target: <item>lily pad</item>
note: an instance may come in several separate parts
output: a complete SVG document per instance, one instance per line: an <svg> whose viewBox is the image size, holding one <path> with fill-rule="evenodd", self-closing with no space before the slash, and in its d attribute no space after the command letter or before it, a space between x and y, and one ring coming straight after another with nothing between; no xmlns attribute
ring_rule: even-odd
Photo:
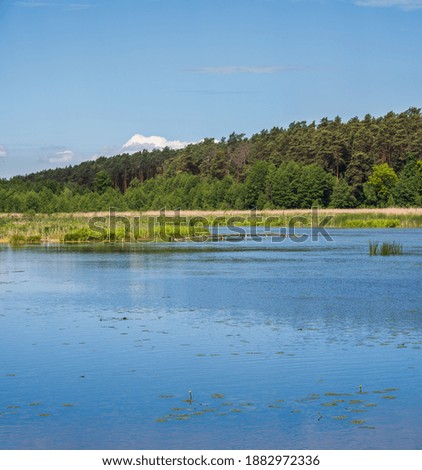
<svg viewBox="0 0 422 470"><path fill-rule="evenodd" d="M174 419L180 421L185 421L191 418L189 415L177 415L179 416L175 416Z"/></svg>

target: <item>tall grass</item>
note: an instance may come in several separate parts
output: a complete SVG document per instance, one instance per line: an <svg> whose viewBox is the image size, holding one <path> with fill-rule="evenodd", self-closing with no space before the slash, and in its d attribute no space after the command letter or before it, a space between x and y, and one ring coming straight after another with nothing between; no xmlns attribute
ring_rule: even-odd
<svg viewBox="0 0 422 470"><path fill-rule="evenodd" d="M125 219L125 223L117 222L111 225L107 222L94 227L90 226L90 218L81 216L74 217L70 214L62 215L33 215L27 214L19 217L9 216L0 218L0 242L7 242L16 246L30 243L55 242L65 243L100 242L104 243L113 242L158 241L183 241L193 237L205 236L210 233L204 225L194 226L175 223L171 221L159 224L151 225L147 218L129 217Z"/></svg>
<svg viewBox="0 0 422 470"><path fill-rule="evenodd" d="M369 252L370 256L372 256L377 255L379 244L379 242L375 242L369 241Z"/></svg>
<svg viewBox="0 0 422 470"><path fill-rule="evenodd" d="M379 256L402 255L403 253L403 245L395 241L391 242L383 242L380 246L380 242L375 242L369 241L369 252L370 256L381 255Z"/></svg>
<svg viewBox="0 0 422 470"><path fill-rule="evenodd" d="M208 226L242 225L246 226L255 223L246 212L244 217L217 216L197 217L198 222L196 227L183 223L179 224L173 221L167 222L163 225L151 227L146 217L137 218L132 216L128 217L129 223L117 223L111 226L107 223L99 227L91 227L89 215L58 214L44 215L25 214L21 215L8 215L0 217L0 242L15 244L54 242L107 242L142 241L183 241L193 237L198 238L208 235ZM330 220L325 219L329 211L319 215L319 222L324 221L323 225L328 228L375 228L404 227L422 227L422 216L413 214L394 214L389 216L377 213L335 213ZM257 214L256 225L265 226L269 229L279 227L285 227L292 223L296 227L312 227L312 213L294 212L272 215L268 218L264 215ZM374 248L376 255L382 247ZM393 245L393 254L398 249ZM116 221L120 215L116 214Z"/></svg>
<svg viewBox="0 0 422 470"><path fill-rule="evenodd" d="M336 213L330 214L330 210L325 210L318 215L320 222L324 220L324 226L334 228L413 228L422 227L422 215L416 214L388 214L372 212L350 213ZM297 212L293 211L279 215L272 215L267 219L264 210L263 217L257 214L258 218L253 222L258 226L265 226L266 220L269 220L272 227L285 227L292 222L297 227L311 227L313 222L311 213ZM227 216L221 217L212 217L211 215L210 220L211 224L227 225L232 220L240 218ZM248 216L234 223L238 226L243 226L250 225L252 221ZM325 219L328 215L329 219Z"/></svg>

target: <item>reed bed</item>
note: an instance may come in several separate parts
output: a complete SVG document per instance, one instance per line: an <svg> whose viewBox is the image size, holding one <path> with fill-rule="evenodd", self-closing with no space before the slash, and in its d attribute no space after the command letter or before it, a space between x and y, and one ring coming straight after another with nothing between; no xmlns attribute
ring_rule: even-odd
<svg viewBox="0 0 422 470"><path fill-rule="evenodd" d="M0 218L0 242L9 243L15 246L27 244L45 243L56 242L54 243L117 242L156 241L173 241L184 240L194 237L206 236L210 233L204 223L186 225L172 219L158 223L158 218L134 217L122 217L118 215L114 218L99 217L95 218L60 214L62 215L34 215L9 216Z"/></svg>
<svg viewBox="0 0 422 470"><path fill-rule="evenodd" d="M374 242L370 241L369 244L369 252L370 256L375 256L379 255L382 256L399 255L403 255L403 245L395 241L391 242L384 242L381 244L377 241Z"/></svg>
<svg viewBox="0 0 422 470"><path fill-rule="evenodd" d="M0 242L20 245L29 243L72 242L159 241L183 241L190 238L205 236L209 233L208 227L225 226L229 225L244 226L253 225L271 230L271 228L292 226L301 227L323 226L327 228L411 228L422 227L422 215L418 212L408 212L398 211L380 212L368 210L368 212L342 212L321 209L316 217L310 210L287 211L256 213L245 212L239 213L195 213L179 219L170 213L168 218L162 218L158 215L135 214L115 214L115 218L109 218L104 214L98 215L89 213L85 214L0 214Z"/></svg>

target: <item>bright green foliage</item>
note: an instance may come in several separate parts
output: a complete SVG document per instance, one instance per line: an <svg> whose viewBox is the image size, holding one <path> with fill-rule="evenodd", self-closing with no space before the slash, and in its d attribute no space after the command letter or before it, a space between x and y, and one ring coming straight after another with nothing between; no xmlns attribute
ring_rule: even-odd
<svg viewBox="0 0 422 470"><path fill-rule="evenodd" d="M326 207L328 204L333 185L334 178L323 170L321 167L315 164L307 165L302 169L301 183L298 187L297 197L301 208L310 208L313 206L317 206Z"/></svg>
<svg viewBox="0 0 422 470"><path fill-rule="evenodd" d="M268 163L264 161L257 161L250 169L247 176L246 181L246 201L245 199L246 208L251 209L255 208L261 209L264 207L258 207L258 201L261 206L265 200L266 183L269 167Z"/></svg>
<svg viewBox="0 0 422 470"><path fill-rule="evenodd" d="M373 171L364 187L366 198L369 204L382 207L387 205L392 195L394 186L397 182L398 178L394 170L387 164L384 163L373 167Z"/></svg>
<svg viewBox="0 0 422 470"><path fill-rule="evenodd" d="M64 239L65 242L74 242L95 241L101 241L105 239L99 233L92 230L86 227L82 227L68 232L65 234Z"/></svg>
<svg viewBox="0 0 422 470"><path fill-rule="evenodd" d="M272 194L274 206L279 208L288 209L300 207L300 202L298 199L298 192L301 184L302 168L298 163L291 162L281 164L281 165L276 172L273 178L272 187Z"/></svg>

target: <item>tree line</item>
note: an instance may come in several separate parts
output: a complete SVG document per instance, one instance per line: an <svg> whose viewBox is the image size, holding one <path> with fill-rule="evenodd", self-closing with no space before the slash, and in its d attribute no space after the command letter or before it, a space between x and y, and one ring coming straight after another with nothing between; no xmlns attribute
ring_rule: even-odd
<svg viewBox="0 0 422 470"><path fill-rule="evenodd" d="M422 206L422 117L420 108L411 108L400 114L391 112L382 117L376 118L369 115L344 122L338 117L332 120L325 118L318 123L295 122L286 128L278 127L262 131L247 138L242 134L233 134L218 141L210 137L180 150L166 149L103 157L76 165L0 180L0 212L63 212L108 210L112 206L118 210L197 209L237 209L308 208L315 204L324 207L350 208L355 207Z"/></svg>

